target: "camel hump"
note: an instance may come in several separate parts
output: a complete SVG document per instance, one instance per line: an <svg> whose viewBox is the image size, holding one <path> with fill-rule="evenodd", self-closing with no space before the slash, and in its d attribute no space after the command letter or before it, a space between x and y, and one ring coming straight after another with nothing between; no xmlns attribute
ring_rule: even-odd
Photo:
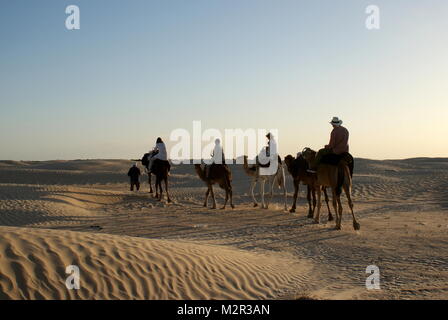
<svg viewBox="0 0 448 320"><path fill-rule="evenodd" d="M209 168L210 176L213 177L219 178L220 177L224 178L224 177L229 179L230 182L232 179L232 174L230 169L228 165L226 164L217 164L213 163L209 165L205 165L205 167L209 166Z"/></svg>
<svg viewBox="0 0 448 320"><path fill-rule="evenodd" d="M322 156L321 163L323 163L331 165L339 165L342 161L348 165L349 164L354 162L354 158L353 157L350 153L346 152L347 153L337 154L333 154L333 153Z"/></svg>
<svg viewBox="0 0 448 320"><path fill-rule="evenodd" d="M209 166L210 168L210 170L225 170L229 172L230 172L230 169L227 164L219 164L214 163L210 164L206 164L205 167Z"/></svg>
<svg viewBox="0 0 448 320"><path fill-rule="evenodd" d="M321 160L321 163L324 164L338 166L347 166L349 169L351 178L353 176L354 166L354 159L352 155L350 153L346 152L338 155L336 154L332 154L324 155Z"/></svg>
<svg viewBox="0 0 448 320"><path fill-rule="evenodd" d="M171 165L169 161L167 160L155 159L154 162L154 168L158 167L162 168L166 168L168 171L169 173L171 166Z"/></svg>
<svg viewBox="0 0 448 320"><path fill-rule="evenodd" d="M281 166L282 164L282 160L279 154L278 157L278 162Z"/></svg>
<svg viewBox="0 0 448 320"><path fill-rule="evenodd" d="M256 158L256 162L257 166L264 168L266 168L270 167L270 161L265 164L264 163L260 163L258 155ZM281 167L282 163L282 160L279 154L278 157L278 163Z"/></svg>

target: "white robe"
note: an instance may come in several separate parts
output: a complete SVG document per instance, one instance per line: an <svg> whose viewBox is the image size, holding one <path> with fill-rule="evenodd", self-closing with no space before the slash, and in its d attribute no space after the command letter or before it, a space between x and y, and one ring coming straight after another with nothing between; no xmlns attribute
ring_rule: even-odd
<svg viewBox="0 0 448 320"><path fill-rule="evenodd" d="M270 166L268 167L260 167L259 170L259 174L262 175L272 175L276 173L278 169L279 164L278 161L278 155L277 144L275 140L271 139L269 144L270 150L269 149L270 157L269 155L270 161ZM265 150L265 148L263 148L260 153L259 156L261 158L266 157Z"/></svg>
<svg viewBox="0 0 448 320"><path fill-rule="evenodd" d="M163 160L167 161L167 152L166 147L164 143L157 143L155 149L159 151L152 159L156 159Z"/></svg>
<svg viewBox="0 0 448 320"><path fill-rule="evenodd" d="M224 157L223 149L221 145L220 144L216 144L213 151L211 155L212 156L211 163L219 164L223 164L225 160L223 159Z"/></svg>

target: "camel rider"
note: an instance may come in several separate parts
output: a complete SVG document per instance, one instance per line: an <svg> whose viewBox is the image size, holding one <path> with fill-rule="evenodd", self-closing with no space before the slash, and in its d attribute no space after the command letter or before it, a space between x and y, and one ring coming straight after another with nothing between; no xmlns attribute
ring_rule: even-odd
<svg viewBox="0 0 448 320"><path fill-rule="evenodd" d="M267 146L262 148L262 149L259 154L259 156L260 164L268 166L269 165L269 161L274 159L278 156L277 151L277 143L272 133L267 133L266 137L268 140Z"/></svg>
<svg viewBox="0 0 448 320"><path fill-rule="evenodd" d="M332 130L329 144L324 147L323 149L319 150L317 154L314 162L311 167L308 171L312 173L315 173L320 162L323 156L331 154L341 155L341 154L349 152L349 147L348 143L349 137L349 132L346 128L342 126L343 121L337 117L333 117L332 121L329 123L333 126L333 130Z"/></svg>
<svg viewBox="0 0 448 320"><path fill-rule="evenodd" d="M217 138L215 141L215 145L213 150L211 154L211 159L208 165L206 165L205 170L205 175L208 179L211 165L214 164L224 164L225 166L225 158L223 149L221 143L220 139Z"/></svg>
<svg viewBox="0 0 448 320"><path fill-rule="evenodd" d="M259 173L262 175L271 175L277 171L279 163L278 162L278 150L277 143L273 134L269 132L266 136L267 140L268 138L268 143L266 147L263 147L259 154L257 158L258 166L259 164L260 169Z"/></svg>
<svg viewBox="0 0 448 320"><path fill-rule="evenodd" d="M213 151L211 155L212 159L212 163L219 164L225 164L225 158L223 149L221 143L220 139L216 139L215 142L215 146Z"/></svg>
<svg viewBox="0 0 448 320"><path fill-rule="evenodd" d="M155 154L151 157L150 162L149 169L150 167L150 172L152 172L152 168L154 160L158 159L160 160L167 161L167 154L166 147L164 143L160 137L158 137L156 141L156 145L153 150L153 154Z"/></svg>

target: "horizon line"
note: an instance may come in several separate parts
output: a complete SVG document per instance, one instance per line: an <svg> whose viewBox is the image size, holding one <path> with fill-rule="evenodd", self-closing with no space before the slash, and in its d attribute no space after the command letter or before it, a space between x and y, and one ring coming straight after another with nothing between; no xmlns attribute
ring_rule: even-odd
<svg viewBox="0 0 448 320"><path fill-rule="evenodd" d="M111 161L123 161L136 162L132 159L120 158L75 158L73 159L56 159L34 160L26 160L0 159L0 162L40 162L61 161L106 161L104 160ZM435 159L444 160L448 160L448 155L446 156L421 156L405 158L387 158L379 159L360 157L354 157L354 159L364 160L379 161L404 161L409 160L428 159L437 160ZM191 162L195 160L200 160L198 159L194 159L183 159L182 160L176 159L176 161L189 161ZM231 161L235 161L239 158L245 156L243 155L236 158L230 159L225 159ZM170 163L174 159L169 159ZM285 156L281 157L283 161ZM207 159L199 159L202 161ZM183 163L177 164L178 165L185 164ZM235 164L233 163L227 163L230 164Z"/></svg>

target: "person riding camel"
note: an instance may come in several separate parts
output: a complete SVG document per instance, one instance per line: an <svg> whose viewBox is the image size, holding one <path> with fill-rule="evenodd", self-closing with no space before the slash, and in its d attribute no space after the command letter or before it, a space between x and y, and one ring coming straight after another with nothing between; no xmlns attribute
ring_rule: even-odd
<svg viewBox="0 0 448 320"><path fill-rule="evenodd" d="M160 137L158 137L156 141L156 145L152 151L153 151L153 155L150 160L149 169L150 167L150 172L152 172L152 168L153 166L154 160L158 159L163 161L167 161L167 154L166 147L164 143Z"/></svg>
<svg viewBox="0 0 448 320"><path fill-rule="evenodd" d="M266 136L267 140L268 138L267 146L263 147L258 156L257 160L258 164L262 167L269 167L270 160L276 159L277 155L278 157L277 150L277 143L272 133L268 133Z"/></svg>
<svg viewBox="0 0 448 320"><path fill-rule="evenodd" d="M224 164L225 166L225 158L223 149L221 143L220 139L217 138L215 141L215 146L211 154L211 159L209 164L205 166L205 175L208 179L209 178L210 168L213 164Z"/></svg>
<svg viewBox="0 0 448 320"><path fill-rule="evenodd" d="M324 148L319 150L316 156L315 160L308 172L312 173L316 173L317 168L321 161L323 157L327 155L332 154L340 155L349 152L349 146L348 142L349 138L349 132L346 128L342 126L343 121L337 117L333 117L332 121L329 123L333 126L333 130L332 130L329 144L324 147Z"/></svg>

